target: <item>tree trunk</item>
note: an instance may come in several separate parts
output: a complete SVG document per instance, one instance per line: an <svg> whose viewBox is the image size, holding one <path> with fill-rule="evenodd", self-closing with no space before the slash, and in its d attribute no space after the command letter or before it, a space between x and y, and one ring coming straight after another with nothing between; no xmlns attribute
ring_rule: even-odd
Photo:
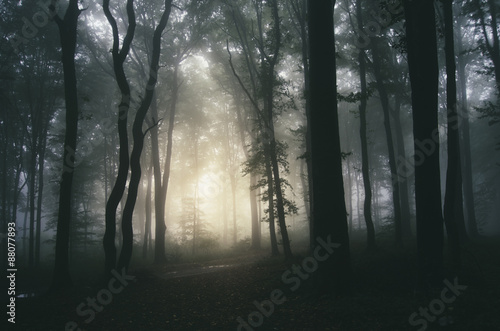
<svg viewBox="0 0 500 331"><path fill-rule="evenodd" d="M402 235L404 239L411 238L412 234L411 227L411 212L410 212L408 180L399 180L399 186L400 200L402 224ZM406 160L406 153L403 132L400 119L401 105L401 94L397 93L395 99L395 104L394 111L392 112L395 131L396 143L397 148L396 149L397 155L396 160L401 160L402 161ZM400 163L397 162L397 178L401 179L404 175L399 172Z"/></svg>
<svg viewBox="0 0 500 331"><path fill-rule="evenodd" d="M346 208L344 198L344 191L337 103L335 43L333 17L333 8L336 1L308 1L309 20L310 64L311 137L312 156L313 204L312 214L314 222L313 226L315 238L320 241L339 244L327 260L319 264L318 270L314 273L316 289L322 292L332 292L336 294L341 294L349 291L351 270Z"/></svg>
<svg viewBox="0 0 500 331"><path fill-rule="evenodd" d="M151 149L153 166L155 201L155 264L162 264L166 263L165 251L165 198L163 194L163 190L162 175L161 171L159 150L158 133L158 126L156 126L151 129ZM156 94L154 94L151 106L151 110L153 122L159 121L157 106L157 101Z"/></svg>
<svg viewBox="0 0 500 331"><path fill-rule="evenodd" d="M224 186L223 190L223 239L224 245L228 246L228 225L227 206L227 188L228 187Z"/></svg>
<svg viewBox="0 0 500 331"><path fill-rule="evenodd" d="M148 82L145 93L135 117L133 127L133 136L134 144L130 159L131 177L129 185L127 198L122 217L122 229L123 243L117 265L119 270L128 269L132 255L133 243L133 234L132 219L139 185L141 177L141 171L140 158L144 143L144 134L142 128L146 114L151 104L156 83L159 66L159 60L161 48L161 37L164 29L168 21L171 9L172 0L165 0L165 7L160 21L154 32L153 39L153 49Z"/></svg>
<svg viewBox="0 0 500 331"><path fill-rule="evenodd" d="M273 175L275 192L276 196L276 205L278 216L278 221L280 228L282 239L283 248L286 259L291 259L292 255L285 218L284 205L284 200L282 190L277 158L276 151L276 143L274 139L274 128L272 129L273 135L270 144L270 156Z"/></svg>
<svg viewBox="0 0 500 331"><path fill-rule="evenodd" d="M275 230L274 217L275 219L274 212L274 193L273 184L272 171L269 158L266 153L265 159L265 163L267 178L267 185L268 203L269 225L270 234L271 250L271 256L276 256L280 254L278 248L276 235Z"/></svg>
<svg viewBox="0 0 500 331"><path fill-rule="evenodd" d="M77 137L78 119L78 110L77 83L75 65L75 56L77 33L77 24L80 11L77 0L70 0L69 5L62 20L55 12L55 1L52 1L51 10L59 29L62 54L66 111L66 120L63 159L63 171L59 194L59 203L56 240L55 253L55 261L52 285L51 290L58 290L71 286L72 283L69 271L69 258L68 254L69 246L71 215L72 189Z"/></svg>
<svg viewBox="0 0 500 331"><path fill-rule="evenodd" d="M274 182L274 187L276 198L276 206L284 253L286 259L291 259L292 255L285 217L283 192L280 175L274 127L273 105L274 101L274 86L276 79L275 67L278 62L278 58L281 45L281 32L280 25L281 20L279 16L277 0L275 0L270 3L272 10L272 16L274 32L273 40L274 46L272 57L268 60L261 59L263 63L267 62L264 71L261 76L261 83L264 93L264 125L267 132L267 139L265 148L269 154L272 170ZM261 57L264 53L264 50L261 50Z"/></svg>
<svg viewBox="0 0 500 331"><path fill-rule="evenodd" d="M356 174L355 178L356 184L356 203L357 215L358 231L362 230L361 229L361 221L360 202L360 196L359 181L359 177L357 173L354 174Z"/></svg>
<svg viewBox="0 0 500 331"><path fill-rule="evenodd" d="M124 194L129 170L129 148L127 128L128 120L128 113L130 106L130 88L124 72L123 64L127 56L130 49L130 45L134 37L136 23L132 0L127 1L128 26L126 36L124 37L122 49L119 51L119 37L117 24L109 9L109 0L103 0L103 9L108 21L112 28L113 34L113 46L112 50L113 66L116 80L121 93L121 101L118 107L118 115L119 155L119 164L117 177L109 197L106 204L105 217L105 231L103 239L103 245L105 257L105 273L106 277L111 277L111 271L115 268L117 252L115 244L116 230L116 212Z"/></svg>
<svg viewBox="0 0 500 331"><path fill-rule="evenodd" d="M152 166L152 162L147 174L147 185L145 203L145 227L143 245L143 258L147 260L148 252L148 246L152 240L151 235L151 215L152 209L151 211L152 191L152 170L153 164Z"/></svg>
<svg viewBox="0 0 500 331"><path fill-rule="evenodd" d="M233 230L233 243L236 244L237 242L237 228L236 207L236 181L235 174L231 173L229 177L230 177L231 194L232 198L232 210Z"/></svg>
<svg viewBox="0 0 500 331"><path fill-rule="evenodd" d="M45 159L46 139L46 134L42 133L42 136L40 140L38 160L38 189L37 202L36 231L35 254L35 267L38 267L40 262L41 239L41 235L42 207L43 191L44 183L44 163ZM45 127L42 131L47 132Z"/></svg>
<svg viewBox="0 0 500 331"><path fill-rule="evenodd" d="M372 250L375 248L375 232L372 218L371 205L372 194L369 174L370 174L368 154L368 146L367 129L366 112L368 95L367 91L366 74L366 68L365 53L363 49L359 49L358 59L359 63L360 84L361 90L361 97L359 109L360 115L360 132L361 148L363 181L365 193L364 206L364 217L367 229L367 249ZM363 28L361 1L357 0L356 3L356 10L358 22L358 28L360 32Z"/></svg>
<svg viewBox="0 0 500 331"><path fill-rule="evenodd" d="M252 241L251 248L256 250L260 249L261 245L261 234L260 223L257 211L257 194L254 188L257 183L256 173L250 173L250 184L249 193L251 216ZM249 160L250 157L245 137L245 132L248 132L252 140L255 144L255 139L252 131L247 130L242 117L240 108L237 104L236 108L236 112L239 129L240 136L240 140L242 145L243 151L247 160Z"/></svg>
<svg viewBox="0 0 500 331"><path fill-rule="evenodd" d="M445 43L446 65L447 83L446 87L447 99L447 120L448 124L447 133L448 161L446 177L446 188L444 206L444 220L446 225L447 235L452 257L452 263L455 274L459 272L461 262L460 233L465 234L465 229L459 230L459 227L464 226L464 219L462 193L462 182L460 162L460 151L458 125L456 76L455 74L456 68L454 46L453 11L453 0L443 2L444 19L445 27Z"/></svg>
<svg viewBox="0 0 500 331"><path fill-rule="evenodd" d="M255 174L250 174L250 193L249 191L250 201L251 218L252 234L252 243L251 248L257 250L261 248L261 233L260 224L257 212L257 197L256 190L251 188L257 184L257 179Z"/></svg>
<svg viewBox="0 0 500 331"><path fill-rule="evenodd" d="M29 225L29 267L33 268L35 264L35 226L35 207L36 185L36 139L33 135L32 141L30 157L30 169L28 177L29 179L29 192L30 190L29 199L29 212L30 216Z"/></svg>
<svg viewBox="0 0 500 331"><path fill-rule="evenodd" d="M403 220L402 217L400 199L400 181L407 179L403 178L398 177L395 153L394 142L392 135L390 120L389 103L388 94L383 79L380 66L381 62L379 51L376 45L372 47L374 70L376 81L377 89L379 93L383 111L385 132L388 149L389 161L389 165L391 174L392 188L392 197L394 209L395 238L395 242L398 247L403 246L403 237L408 238L410 230L410 219Z"/></svg>
<svg viewBox="0 0 500 331"><path fill-rule="evenodd" d="M412 93L413 124L415 159L415 186L417 230L418 278L418 284L420 288L425 288L431 285L442 286L443 270L443 224L441 198L439 155L438 106L438 65L434 2L430 0L414 1L405 0L404 4L406 20L406 28L409 70Z"/></svg>
<svg viewBox="0 0 500 331"><path fill-rule="evenodd" d="M348 220L349 228L349 232L352 236L353 226L353 221L352 194L352 187L351 170L350 159L348 156L347 161L347 172L348 172L347 176L348 180L347 179L348 185L348 192L347 196L349 203L349 213Z"/></svg>
<svg viewBox="0 0 500 331"><path fill-rule="evenodd" d="M309 86L310 76L308 58L309 58L307 28L307 1L294 0L296 1L291 1L292 9L299 27L298 31L301 39L301 59L303 68L304 80L304 96L305 102L306 126L306 153L307 179L308 184L307 187L307 194L308 198L306 210L309 224L311 249L314 249L315 241L313 235L314 231L312 227L314 223L312 219L312 214L310 213L312 200L312 176L311 153L311 139L310 114L311 112Z"/></svg>
<svg viewBox="0 0 500 331"><path fill-rule="evenodd" d="M158 198L162 203L164 210L168 189L170 176L173 141L173 134L179 87L178 76L179 58L174 67L172 86L173 87L170 107L169 120L169 124L167 132L167 143L165 160L161 194ZM166 263L165 242L165 236L166 228L165 220L155 224L155 264L162 264Z"/></svg>
<svg viewBox="0 0 500 331"><path fill-rule="evenodd" d="M478 236L477 226L475 214L474 189L472 171L472 163L470 141L470 134L469 115L467 97L466 67L467 62L463 53L462 36L462 32L461 30L457 39L458 43L458 64L457 71L460 84L460 120L461 136L460 134L462 148L461 153L461 164L463 171L463 189L468 231L469 236L473 238Z"/></svg>

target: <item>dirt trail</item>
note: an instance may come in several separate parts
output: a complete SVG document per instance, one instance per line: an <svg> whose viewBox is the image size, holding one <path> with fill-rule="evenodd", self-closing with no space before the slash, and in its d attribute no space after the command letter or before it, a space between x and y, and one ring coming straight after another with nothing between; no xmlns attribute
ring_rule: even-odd
<svg viewBox="0 0 500 331"><path fill-rule="evenodd" d="M246 265L249 265L265 259L265 258L269 256L262 253L249 253L249 254L235 258L226 258L218 259L202 263L193 263L173 264L168 266L163 270L154 272L154 275L162 279L170 279L188 277L217 272L228 269Z"/></svg>

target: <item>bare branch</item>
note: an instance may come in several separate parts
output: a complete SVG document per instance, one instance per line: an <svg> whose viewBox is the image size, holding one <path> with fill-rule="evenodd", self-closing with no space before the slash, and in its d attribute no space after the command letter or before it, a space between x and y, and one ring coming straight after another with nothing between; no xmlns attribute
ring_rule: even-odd
<svg viewBox="0 0 500 331"><path fill-rule="evenodd" d="M229 55L229 63L232 71L234 75L237 79L241 87L251 102L257 115L262 119L263 119L263 117L261 113L261 111L257 103L251 95L240 78L235 69L232 62L232 56L229 47L229 42L230 41L226 40L227 47L227 51Z"/></svg>

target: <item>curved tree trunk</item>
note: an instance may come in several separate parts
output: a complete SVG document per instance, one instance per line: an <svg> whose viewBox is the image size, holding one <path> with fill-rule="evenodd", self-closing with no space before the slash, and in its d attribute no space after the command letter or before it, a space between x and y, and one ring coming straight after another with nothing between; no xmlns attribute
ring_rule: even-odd
<svg viewBox="0 0 500 331"><path fill-rule="evenodd" d="M136 23L132 0L127 1L128 26L126 35L124 39L122 49L119 51L119 37L117 24L109 9L109 0L103 0L103 9L108 21L112 28L113 34L113 46L112 50L113 66L116 80L121 93L121 100L118 109L118 117L119 153L119 164L117 177L107 202L105 213L105 231L103 239L103 245L105 256L105 273L106 277L111 276L111 271L115 268L117 255L115 243L116 233L116 212L125 191L126 184L129 170L129 146L127 129L128 119L128 113L130 106L130 88L124 71L123 64L129 52L131 43L134 37Z"/></svg>
<svg viewBox="0 0 500 331"><path fill-rule="evenodd" d="M119 270L123 269L128 270L132 255L133 243L133 232L132 221L135 204L137 198L138 186L140 182L141 172L140 158L144 143L144 138L145 134L142 129L145 117L153 99L154 89L157 81L157 77L159 66L159 60L161 48L161 37L169 18L172 2L171 0L165 0L165 7L160 21L154 32L153 39L153 49L148 82L144 97L136 114L133 126L133 136L134 144L130 158L131 176L126 203L124 208L122 220L122 226L123 244L117 266Z"/></svg>

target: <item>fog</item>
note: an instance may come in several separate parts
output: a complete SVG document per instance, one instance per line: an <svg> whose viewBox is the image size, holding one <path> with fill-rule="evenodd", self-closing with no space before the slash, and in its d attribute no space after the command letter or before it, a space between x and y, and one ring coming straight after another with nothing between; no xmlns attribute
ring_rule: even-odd
<svg viewBox="0 0 500 331"><path fill-rule="evenodd" d="M94 2L69 0L34 4L24 1L1 4L0 102L1 116L0 207L3 265L11 277L2 282L8 293L7 325L28 330L133 330L286 329L397 330L447 326L457 330L470 329L479 310L484 309L484 330L499 320L491 308L498 290L498 246L500 235L500 162L499 109L500 75L498 9L493 1L418 2L345 0L319 2L300 0L274 1L240 0ZM455 281L469 288L455 303L432 308L433 298ZM374 299L381 293L395 293L402 305ZM42 306L56 306L60 314L49 321ZM419 306L430 307L436 320L416 312ZM104 311L85 300L94 294ZM396 312L394 318L383 317L384 310ZM129 301L139 302L136 311L127 306ZM367 318L358 322L358 312ZM120 291L110 283L122 284Z"/></svg>

